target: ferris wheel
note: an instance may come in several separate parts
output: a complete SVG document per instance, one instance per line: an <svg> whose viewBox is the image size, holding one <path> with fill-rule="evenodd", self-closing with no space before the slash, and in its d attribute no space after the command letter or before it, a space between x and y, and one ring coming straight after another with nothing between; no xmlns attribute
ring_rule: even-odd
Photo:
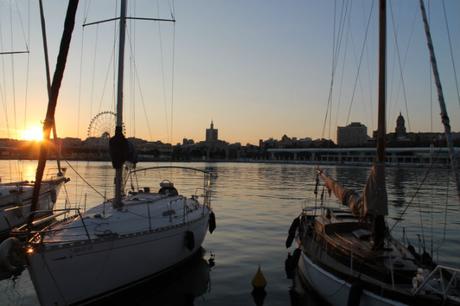
<svg viewBox="0 0 460 306"><path fill-rule="evenodd" d="M116 113L111 111L104 111L97 114L92 118L88 127L87 134L88 138L92 137L97 138L104 139L108 140L112 136L114 135L116 124ZM123 129L123 133L125 133L125 128L124 123L122 127Z"/></svg>

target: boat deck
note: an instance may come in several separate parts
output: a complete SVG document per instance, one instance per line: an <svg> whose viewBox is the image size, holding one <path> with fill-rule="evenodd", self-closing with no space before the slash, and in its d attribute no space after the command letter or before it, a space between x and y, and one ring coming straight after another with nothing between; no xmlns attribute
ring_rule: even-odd
<svg viewBox="0 0 460 306"><path fill-rule="evenodd" d="M201 216L203 212L203 207L195 197L187 198L179 195L171 196L155 193L139 193L126 196L123 200L123 207L120 209L113 208L112 201L106 201L89 210L82 214L81 218L77 217L71 219L54 225L52 231L44 231L42 234L42 243L51 244L59 244L85 240L92 240L100 238L128 235L146 231L159 231L189 222Z"/></svg>

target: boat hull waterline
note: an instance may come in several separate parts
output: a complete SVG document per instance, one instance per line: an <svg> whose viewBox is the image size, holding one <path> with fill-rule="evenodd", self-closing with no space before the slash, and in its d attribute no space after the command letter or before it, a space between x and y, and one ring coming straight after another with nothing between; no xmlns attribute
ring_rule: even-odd
<svg viewBox="0 0 460 306"><path fill-rule="evenodd" d="M45 252L38 252L28 255L29 271L41 304L46 305L67 305L91 302L116 292L129 285L168 269L185 260L199 250L206 234L210 210L205 208L202 217L172 229L134 233L127 237L108 238L90 242L61 247ZM187 248L184 226L188 232L193 232L194 244L192 249Z"/></svg>
<svg viewBox="0 0 460 306"><path fill-rule="evenodd" d="M346 305L353 285L343 280L336 277L312 262L303 252L298 263L301 278L309 284L314 290L320 294L322 298L332 305ZM366 290L363 290L360 299L360 306L370 306L407 305L390 299L384 298Z"/></svg>

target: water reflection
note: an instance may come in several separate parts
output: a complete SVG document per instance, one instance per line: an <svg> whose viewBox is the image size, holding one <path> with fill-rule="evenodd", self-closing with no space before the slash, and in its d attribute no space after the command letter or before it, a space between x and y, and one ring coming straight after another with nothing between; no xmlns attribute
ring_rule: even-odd
<svg viewBox="0 0 460 306"><path fill-rule="evenodd" d="M182 306L191 306L195 305L196 299L211 291L210 281L210 275L212 268L215 264L214 254L207 259L204 258L205 251L203 249L182 265L158 277L129 289L121 293L94 304L99 306L120 305L136 305L140 306L145 305Z"/></svg>

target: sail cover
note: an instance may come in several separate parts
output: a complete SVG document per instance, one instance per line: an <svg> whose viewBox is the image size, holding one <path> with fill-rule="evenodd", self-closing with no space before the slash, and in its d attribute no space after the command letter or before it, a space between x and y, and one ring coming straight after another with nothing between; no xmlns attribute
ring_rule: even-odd
<svg viewBox="0 0 460 306"><path fill-rule="evenodd" d="M384 216L388 214L387 195L385 177L385 171L383 163L375 163L372 168L365 187L363 194L364 210L365 214L376 216L380 215Z"/></svg>
<svg viewBox="0 0 460 306"><path fill-rule="evenodd" d="M319 173L320 176L324 182L326 187L330 191L332 191L339 201L341 201L343 205L347 206L351 209L353 214L360 217L364 217L366 212L365 212L362 199L360 195L355 191L351 189L346 188L336 181L327 175L327 174L324 170L320 170Z"/></svg>
<svg viewBox="0 0 460 306"><path fill-rule="evenodd" d="M359 217L365 217L369 215L375 216L380 215L384 216L388 214L387 196L384 169L384 165L379 163L375 163L372 168L363 192L362 196L357 192L351 189L346 188L329 176L324 170L320 170L319 174L325 184L326 188L332 192L343 205L347 206L351 209L353 214Z"/></svg>

